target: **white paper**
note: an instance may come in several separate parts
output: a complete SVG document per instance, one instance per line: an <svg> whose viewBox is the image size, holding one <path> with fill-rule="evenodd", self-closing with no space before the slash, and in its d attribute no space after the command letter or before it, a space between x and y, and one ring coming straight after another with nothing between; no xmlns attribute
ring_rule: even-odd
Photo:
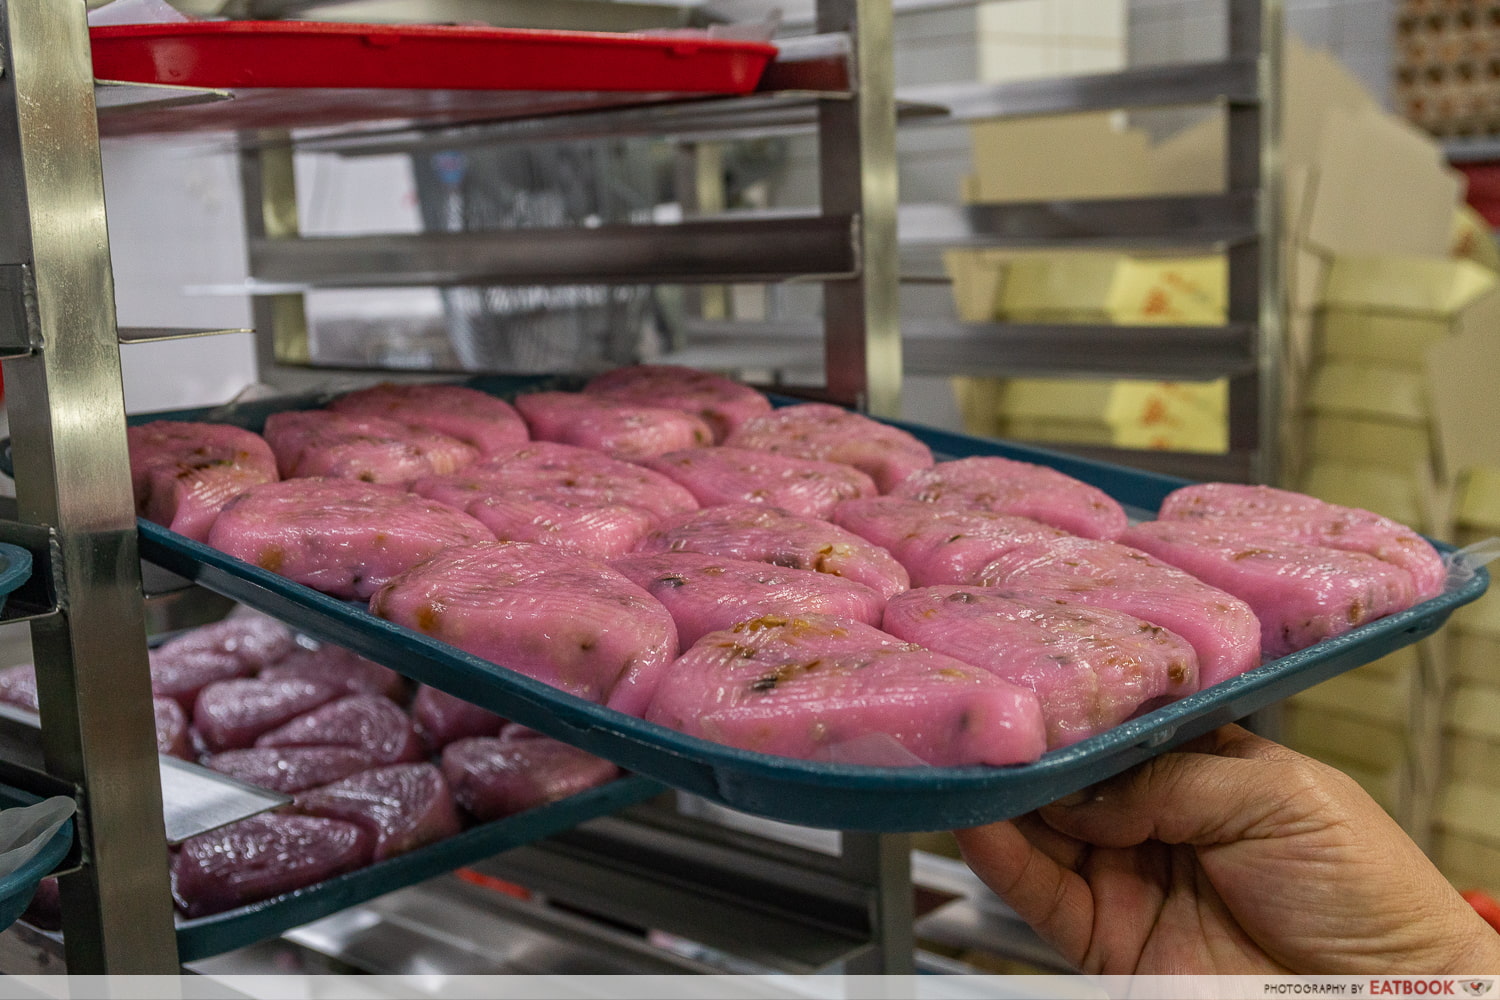
<svg viewBox="0 0 1500 1000"><path fill-rule="evenodd" d="M0 811L0 877L10 875L30 860L48 843L65 821L73 815L77 805L71 797L56 796L30 806L11 808Z"/></svg>

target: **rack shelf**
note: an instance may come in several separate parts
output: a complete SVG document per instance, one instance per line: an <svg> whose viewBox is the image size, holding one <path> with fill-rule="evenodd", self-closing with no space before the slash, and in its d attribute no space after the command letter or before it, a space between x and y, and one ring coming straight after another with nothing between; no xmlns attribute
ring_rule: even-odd
<svg viewBox="0 0 1500 1000"><path fill-rule="evenodd" d="M1219 103L1252 106L1260 104L1257 59L1241 57L1209 62L1182 63L1068 77L1027 80L998 84L969 83L903 88L896 95L902 100L945 107L948 121L969 121L1107 110Z"/></svg>
<svg viewBox="0 0 1500 1000"><path fill-rule="evenodd" d="M612 281L818 279L829 287L825 339L840 364L828 392L842 400L894 413L901 373L894 319L894 153L889 6L874 0L821 0L816 37L786 45L759 93L740 100L688 100L682 95L346 90L219 90L113 84L92 80L83 4L58 0L0 0L0 300L0 337L15 360L7 366L20 520L57 534L48 583L69 599L32 625L43 713L41 776L75 791L85 806L82 868L63 879L64 940L70 973L165 973L179 970L179 953L162 849L164 833L144 640L145 620L124 433L120 346L229 331L116 328L99 155L100 137L239 132L252 268L257 281L340 287L486 280L575 281L588 271ZM441 125L502 122L514 140L562 134L547 116L568 116L567 127L645 134L782 127L788 118L816 122L826 162L822 211L813 219L693 220L669 227L617 226L525 233L510 241L476 234L368 240L298 240L291 162L292 142L354 130L387 136ZM852 836L848 872L860 889L874 938L853 971L911 971L909 852L904 837ZM301 299L284 293L256 300L257 359L268 382L306 351Z"/></svg>
<svg viewBox="0 0 1500 1000"><path fill-rule="evenodd" d="M252 279L284 288L299 284L311 287L366 287L488 284L697 282L734 280L773 281L795 278L849 276L858 272L856 221L847 215L802 218L723 221L690 221L662 226L632 225L337 238L255 239L248 245Z"/></svg>
<svg viewBox="0 0 1500 1000"><path fill-rule="evenodd" d="M1043 202L983 203L963 205L903 205L900 212L902 247L968 247L1028 249L1050 247L1095 248L1220 248L1256 240L1259 199L1255 192L1239 191L1217 194Z"/></svg>
<svg viewBox="0 0 1500 1000"><path fill-rule="evenodd" d="M907 320L903 325L903 372L909 376L946 376L958 372L989 376L1059 376L1084 374L1117 378L1165 378L1196 382L1241 375L1255 371L1254 328L1246 324L1215 326L1133 326L1126 332L1106 325L1064 324L959 323ZM670 362L712 369L808 369L821 365L814 324L794 321L753 322L692 319L684 324L685 345L667 356Z"/></svg>

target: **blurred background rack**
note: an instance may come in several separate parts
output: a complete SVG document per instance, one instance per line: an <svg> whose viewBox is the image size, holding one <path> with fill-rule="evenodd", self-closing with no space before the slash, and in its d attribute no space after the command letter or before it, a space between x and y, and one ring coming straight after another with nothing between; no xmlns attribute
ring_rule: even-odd
<svg viewBox="0 0 1500 1000"><path fill-rule="evenodd" d="M806 18L791 11L780 53L755 94L705 100L536 93L475 106L387 105L374 122L332 99L310 115L267 94L148 86L94 86L82 5L66 0L0 0L0 160L9 166L0 182L0 345L6 349L19 504L10 531L44 559L47 604L31 628L44 719L38 780L71 788L82 804L80 868L63 879L66 952L20 928L0 939L6 968L163 973L179 968L167 876L144 636L148 609L141 594L123 429L120 346L190 338L239 328L117 327L98 138L236 131L259 380L279 388L500 366L554 368L560 352L586 370L650 356L732 371L800 393L899 417L903 380L913 375L1126 374L1231 380L1231 452L1222 457L1094 452L1206 478L1270 478L1275 467L1279 301L1274 153L1279 3L1229 0L1228 59L1210 64L1012 85L895 87L892 5L871 0L820 0ZM953 946L999 940L1044 968L1056 961L957 867L912 851L907 836L820 835L810 848L792 831L734 831L730 818L701 819L688 803L629 813L500 859L479 874L540 885L521 919L658 969L760 968L903 972L917 968L917 935ZM1038 203L897 206L897 133L977 120L1183 103L1221 104L1227 111L1227 189L1219 195ZM1229 264L1229 321L1222 326L1101 329L1079 324L902 323L901 295L934 285L933 249L1187 244L1223 251ZM299 150L351 158L399 153L414 162L425 232L308 234L299 221L295 158ZM321 355L309 292L439 287L451 357L403 347L353 361ZM382 935L421 927L436 900L501 902L471 881L445 879L291 935L296 949L379 971L404 971ZM816 147L811 206L731 204L724 144L733 137L751 150L728 164L755 181L757 141L799 133ZM632 28L686 23L688 8L575 1L484 5L484 17L513 26ZM382 4L245 3L233 11L247 17L375 18ZM753 284L811 321L734 319L729 284ZM540 206L539 193L591 168L633 182ZM411 20L469 20L470 4L399 5ZM820 901L813 919L778 900L794 885ZM653 189L665 177L680 214L663 216ZM674 139L666 163L630 140ZM894 12L922 13L960 5L908 2ZM715 940L691 939L693 924L722 928ZM608 153L580 152L581 140L606 140ZM814 309L795 308L808 288L820 290ZM695 921L681 919L690 900L706 908Z"/></svg>

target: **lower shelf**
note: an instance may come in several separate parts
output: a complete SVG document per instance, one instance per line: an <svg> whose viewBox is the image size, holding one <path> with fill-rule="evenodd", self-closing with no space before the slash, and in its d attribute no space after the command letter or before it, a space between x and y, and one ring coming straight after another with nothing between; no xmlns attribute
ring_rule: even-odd
<svg viewBox="0 0 1500 1000"><path fill-rule="evenodd" d="M177 931L179 960L189 962L240 949L399 889L415 885L570 828L590 819L608 815L658 795L665 789L657 783L637 776L626 776L609 784L508 818L479 825L435 844L272 898L202 918L178 920ZM30 930L56 942L61 935Z"/></svg>

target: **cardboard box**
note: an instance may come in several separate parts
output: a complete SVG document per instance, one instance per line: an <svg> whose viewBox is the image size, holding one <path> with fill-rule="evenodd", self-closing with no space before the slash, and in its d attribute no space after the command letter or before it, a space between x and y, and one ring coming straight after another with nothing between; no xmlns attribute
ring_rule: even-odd
<svg viewBox="0 0 1500 1000"><path fill-rule="evenodd" d="M1478 600L1454 611L1450 621L1453 628L1464 633L1500 639L1500 599L1496 599L1497 590L1492 586L1491 590Z"/></svg>
<svg viewBox="0 0 1500 1000"><path fill-rule="evenodd" d="M1495 386L1500 364L1500 295L1485 295L1457 317L1454 335L1427 348L1425 368L1438 444L1439 466L1448 482L1458 482L1469 469L1500 468L1500 405L1496 404Z"/></svg>
<svg viewBox="0 0 1500 1000"><path fill-rule="evenodd" d="M1459 890L1478 889L1500 892L1500 848L1485 840L1454 833L1440 833L1436 839L1432 858L1445 875Z"/></svg>
<svg viewBox="0 0 1500 1000"><path fill-rule="evenodd" d="M1462 784L1488 785L1493 786L1500 782L1500 744L1493 740L1459 734L1449 736L1445 748L1445 769L1450 780Z"/></svg>
<svg viewBox="0 0 1500 1000"><path fill-rule="evenodd" d="M1427 382L1421 371L1394 366L1343 362L1330 362L1318 367L1311 376L1306 398L1309 409L1320 414L1396 422L1425 426L1429 418L1427 398Z"/></svg>
<svg viewBox="0 0 1500 1000"><path fill-rule="evenodd" d="M1418 128L1368 105L1344 114L1323 114L1315 161L1316 173L1305 238L1310 245L1330 255L1444 256L1450 248L1452 211L1462 198L1463 182L1445 163L1440 147ZM1287 92L1286 108L1299 104L1295 91Z"/></svg>
<svg viewBox="0 0 1500 1000"><path fill-rule="evenodd" d="M1500 814L1500 788L1470 783L1455 783L1449 785L1439 797L1439 826L1443 831L1479 841L1500 848L1500 826L1495 820Z"/></svg>
<svg viewBox="0 0 1500 1000"><path fill-rule="evenodd" d="M1455 520L1458 526L1482 534L1500 535L1500 466L1481 465L1469 468L1461 476L1456 501Z"/></svg>
<svg viewBox="0 0 1500 1000"><path fill-rule="evenodd" d="M1310 463L1298 486L1301 491L1333 503L1366 509L1420 529L1427 523L1427 513L1424 507L1421 482L1416 476L1371 466L1362 466L1336 462L1314 462Z"/></svg>
<svg viewBox="0 0 1500 1000"><path fill-rule="evenodd" d="M1452 653L1453 676L1458 682L1478 684L1500 687L1500 633L1490 633L1464 629L1462 622L1455 622L1450 628L1450 646ZM1500 604L1491 593L1478 603L1489 603L1491 610Z"/></svg>
<svg viewBox="0 0 1500 1000"><path fill-rule="evenodd" d="M1321 708L1309 707L1294 701L1287 706L1284 719L1287 745L1302 753L1327 761L1336 760L1355 764L1372 772L1388 772L1399 766L1406 751L1405 734L1400 728L1373 723L1367 719Z"/></svg>
<svg viewBox="0 0 1500 1000"><path fill-rule="evenodd" d="M1452 317L1497 287L1497 277L1493 271L1472 261L1441 256L1383 255L1378 256L1347 254L1331 258L1323 295L1324 308L1341 308L1386 313Z"/></svg>
<svg viewBox="0 0 1500 1000"><path fill-rule="evenodd" d="M1361 668L1335 677L1294 695L1291 701L1299 711L1322 711L1380 726L1404 728L1407 717L1409 678L1404 674L1367 673Z"/></svg>
<svg viewBox="0 0 1500 1000"><path fill-rule="evenodd" d="M951 281L956 312L960 321L977 323L993 321L1000 312L1000 296L1004 273L1005 255L994 251L950 250L943 253L944 267Z"/></svg>
<svg viewBox="0 0 1500 1000"><path fill-rule="evenodd" d="M1315 338L1319 357L1327 361L1365 363L1384 365L1421 365L1427 348L1451 335L1451 323L1446 317L1410 315L1404 316L1352 309L1325 308L1318 314Z"/></svg>
<svg viewBox="0 0 1500 1000"><path fill-rule="evenodd" d="M1429 430L1425 425L1403 422L1331 415L1313 415L1305 421L1306 449L1311 459L1372 466L1407 475L1418 463L1431 463L1433 447Z"/></svg>
<svg viewBox="0 0 1500 1000"><path fill-rule="evenodd" d="M1454 689L1447 707L1447 725L1450 730L1500 745L1500 688L1477 684L1459 684ZM1495 784L1500 788L1500 771L1492 775Z"/></svg>
<svg viewBox="0 0 1500 1000"><path fill-rule="evenodd" d="M1151 192L1153 173L1149 165L1150 140L1143 131L1126 126L1123 117L1109 112L977 122L971 126L975 173L965 189L971 200L983 202L1028 201L1137 197Z"/></svg>

